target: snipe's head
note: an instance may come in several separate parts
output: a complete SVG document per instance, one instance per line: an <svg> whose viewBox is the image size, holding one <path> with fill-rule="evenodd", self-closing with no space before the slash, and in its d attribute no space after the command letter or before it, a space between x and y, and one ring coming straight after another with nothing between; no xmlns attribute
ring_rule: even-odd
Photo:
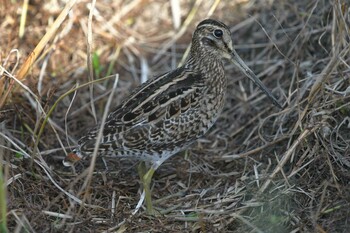
<svg viewBox="0 0 350 233"><path fill-rule="evenodd" d="M234 49L230 31L228 27L223 23L216 20L210 19L206 19L199 23L193 35L192 41L192 45L191 56L197 56L197 59L205 59L204 56L213 56L217 59L227 59L235 65L252 81L268 96L277 107L282 108L282 107L272 94L257 77L246 64L242 60Z"/></svg>
<svg viewBox="0 0 350 233"><path fill-rule="evenodd" d="M233 45L229 29L226 25L218 21L210 19L207 19L199 23L193 35L192 43L195 51L197 50L210 56L214 56L219 59L223 58L230 59L233 49Z"/></svg>

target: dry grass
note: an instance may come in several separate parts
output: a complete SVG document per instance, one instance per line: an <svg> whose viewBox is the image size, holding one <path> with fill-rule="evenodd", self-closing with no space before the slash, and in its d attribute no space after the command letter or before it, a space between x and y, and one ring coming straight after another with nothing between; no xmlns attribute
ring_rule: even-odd
<svg viewBox="0 0 350 233"><path fill-rule="evenodd" d="M89 11L94 3L84 0L74 3L71 11L60 24L57 33L52 33L42 52L35 52L37 58L29 60L33 65L24 62L51 27L65 5L60 1L30 1L27 12L23 11L23 2L6 1L0 4L0 65L0 101L3 105L0 111L0 155L5 190L0 191L0 203L7 202L7 208L0 206L1 219L6 212L7 225L0 221L0 230L6 226L9 232L327 232L347 232L350 227L350 190L349 186L350 156L350 28L350 2L340 0L254 1L180 1L180 10L172 14L177 2L140 0L122 1L97 1L94 10ZM117 105L143 78L162 73L176 67L182 60L196 24L210 15L232 26L232 35L238 52L252 69L286 106L282 111L277 110L258 89L228 64L227 69L229 83L226 106L220 118L211 131L185 154L174 156L159 168L153 180L153 198L157 201L156 206L166 209L172 208L167 214L157 217L147 217L142 209L133 215L140 193L135 161L96 160L94 175L88 169L91 161L85 161L77 165L75 173L62 167L61 161L79 137L96 121L101 121L111 90L115 91L111 107ZM26 17L23 37L19 36L21 15ZM101 79L119 73L118 87L112 88L115 77ZM78 86L93 80L92 75L97 81L92 85ZM23 69L28 69L27 75L23 75Z"/></svg>

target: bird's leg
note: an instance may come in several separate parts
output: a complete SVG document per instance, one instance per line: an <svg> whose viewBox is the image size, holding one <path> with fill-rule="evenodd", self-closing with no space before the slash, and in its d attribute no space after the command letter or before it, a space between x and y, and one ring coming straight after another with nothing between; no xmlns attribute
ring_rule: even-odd
<svg viewBox="0 0 350 233"><path fill-rule="evenodd" d="M156 167L155 166L151 166L151 168L147 171L146 163L143 160L138 166L138 173L143 186L143 188L145 192L145 200L147 213L151 215L156 215L157 213L153 208L151 196L151 191L150 186L152 178L153 175L156 169Z"/></svg>
<svg viewBox="0 0 350 233"><path fill-rule="evenodd" d="M138 164L137 171L138 169L138 174L140 178L140 180L143 184L143 177L146 173L147 170L145 169L147 169L146 164L144 161L142 161Z"/></svg>
<svg viewBox="0 0 350 233"><path fill-rule="evenodd" d="M145 198L147 213L153 215L157 214L153 208L151 196L151 191L150 186L152 178L153 175L155 171L153 167L151 167L148 171L143 177L143 182L145 194Z"/></svg>
<svg viewBox="0 0 350 233"><path fill-rule="evenodd" d="M175 209L181 205L174 206L168 209L163 209L159 210L159 209L156 210L153 208L153 204L151 196L151 190L150 186L154 172L156 171L159 166L159 164L155 163L151 166L151 168L147 170L147 168L146 163L142 161L142 162L139 163L138 168L138 172L140 179L142 183L143 189L145 193L145 201L147 214L151 215L156 216L160 214L165 214ZM168 197L163 198L163 201L169 198L179 197L183 196L185 191L179 191L181 192L175 194ZM154 202L159 202L162 200L157 200Z"/></svg>

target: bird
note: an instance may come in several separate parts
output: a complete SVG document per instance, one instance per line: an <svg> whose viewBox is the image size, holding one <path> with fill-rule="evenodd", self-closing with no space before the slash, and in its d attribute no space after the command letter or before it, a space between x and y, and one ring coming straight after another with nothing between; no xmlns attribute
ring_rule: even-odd
<svg viewBox="0 0 350 233"><path fill-rule="evenodd" d="M99 146L99 155L114 158L128 158L140 161L138 168L140 178L145 194L146 213L153 215L157 212L153 207L152 203L150 185L154 173L161 164L175 154L186 149L209 130L217 120L224 106L227 84L223 60L227 60L231 62L262 90L277 108L283 108L278 101L243 61L235 51L229 27L216 19L205 19L198 24L193 34L190 50L188 57L183 65L171 71L149 80L138 87L117 107L107 117L104 125L96 125L78 141L78 146L70 153L66 157L63 162L67 166L72 166L75 162L91 155L97 142ZM100 140L96 141L100 127L103 127L103 135Z"/></svg>

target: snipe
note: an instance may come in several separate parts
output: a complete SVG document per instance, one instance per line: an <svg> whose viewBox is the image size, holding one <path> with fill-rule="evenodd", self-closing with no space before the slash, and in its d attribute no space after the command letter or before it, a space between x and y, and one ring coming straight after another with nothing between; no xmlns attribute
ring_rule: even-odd
<svg viewBox="0 0 350 233"><path fill-rule="evenodd" d="M105 124L101 141L95 142L100 125L94 128L79 140L79 146L64 160L66 165L89 155L94 149L95 144L99 143L99 151L101 155L112 157L126 157L142 161L139 171L140 176L145 192L146 206L148 213L154 213L151 200L150 182L155 170L168 158L191 145L197 139L203 136L212 126L218 117L224 105L227 81L225 77L222 59L227 59L233 63L269 97L275 105L281 108L280 104L262 83L245 64L234 49L229 29L226 25L216 20L207 19L199 23L193 35L190 53L186 63L181 67L148 81L140 86L129 95L116 110L109 114ZM146 172L144 162L150 163L151 167Z"/></svg>

